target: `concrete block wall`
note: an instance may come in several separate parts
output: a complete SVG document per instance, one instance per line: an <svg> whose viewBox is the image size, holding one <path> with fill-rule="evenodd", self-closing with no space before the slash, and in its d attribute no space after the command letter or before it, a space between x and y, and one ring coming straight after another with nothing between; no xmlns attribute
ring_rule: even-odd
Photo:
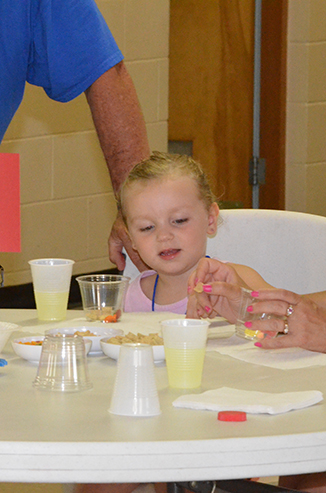
<svg viewBox="0 0 326 493"><path fill-rule="evenodd" d="M84 94L66 104L51 101L40 88L27 85L23 101L6 133L0 148L0 152L19 153L21 168L21 205L22 253L0 253L0 263L5 267L5 285L31 282L28 260L41 257L64 257L75 259L74 274L102 270L114 267L108 260L107 239L116 214L116 204L104 158L99 145L89 109ZM126 64L135 84L146 123L151 150L167 151L168 84L169 16L169 0L97 0L98 5L125 57Z"/></svg>
<svg viewBox="0 0 326 493"><path fill-rule="evenodd" d="M287 105L286 167L286 209L317 214L326 215L326 195L325 191L326 179L326 26L326 0L289 0L288 45Z"/></svg>

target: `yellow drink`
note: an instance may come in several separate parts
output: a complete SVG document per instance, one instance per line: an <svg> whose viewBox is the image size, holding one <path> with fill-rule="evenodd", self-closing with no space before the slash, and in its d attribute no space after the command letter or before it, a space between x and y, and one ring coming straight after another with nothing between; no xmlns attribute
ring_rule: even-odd
<svg viewBox="0 0 326 493"><path fill-rule="evenodd" d="M175 388L195 388L201 385L203 367L205 355L205 348L195 349L176 349L165 347L165 353L167 370L168 374L169 386Z"/></svg>
<svg viewBox="0 0 326 493"><path fill-rule="evenodd" d="M66 312L67 308L69 291L65 292L38 292L36 291L34 292L39 321L40 320L62 320L66 318Z"/></svg>

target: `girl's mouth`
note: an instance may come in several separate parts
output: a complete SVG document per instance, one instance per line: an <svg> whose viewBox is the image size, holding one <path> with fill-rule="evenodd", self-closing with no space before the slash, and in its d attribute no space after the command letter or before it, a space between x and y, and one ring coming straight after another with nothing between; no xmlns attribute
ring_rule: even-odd
<svg viewBox="0 0 326 493"><path fill-rule="evenodd" d="M174 259L181 250L179 249L166 249L168 250L163 250L159 255L160 257L166 260L169 260Z"/></svg>

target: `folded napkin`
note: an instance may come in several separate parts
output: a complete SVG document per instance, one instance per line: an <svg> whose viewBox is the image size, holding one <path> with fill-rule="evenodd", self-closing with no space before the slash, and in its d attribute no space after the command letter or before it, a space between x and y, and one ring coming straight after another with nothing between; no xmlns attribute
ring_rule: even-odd
<svg viewBox="0 0 326 493"><path fill-rule="evenodd" d="M227 338L213 338L208 340L207 351L215 351L249 363L285 370L299 369L314 366L326 366L326 354L310 351L295 347L291 348L265 350L254 346L254 341L249 341L234 335Z"/></svg>
<svg viewBox="0 0 326 493"><path fill-rule="evenodd" d="M242 411L254 414L264 413L271 414L278 414L287 412L293 410L311 406L323 400L323 394L319 391L308 391L275 393L268 393L256 391L248 391L225 387L207 391L201 394L194 394L184 395L176 399L173 403L174 407L202 410L223 411Z"/></svg>

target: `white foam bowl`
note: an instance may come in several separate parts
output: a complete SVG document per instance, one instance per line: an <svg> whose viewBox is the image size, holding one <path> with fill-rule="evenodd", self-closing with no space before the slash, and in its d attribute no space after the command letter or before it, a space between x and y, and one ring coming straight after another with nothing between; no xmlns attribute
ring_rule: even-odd
<svg viewBox="0 0 326 493"><path fill-rule="evenodd" d="M42 350L42 345L37 345L23 344L25 343L35 341L43 341L45 336L40 335L36 336L29 336L21 338L16 339L11 343L14 351L18 356L32 363L38 364L39 362ZM85 338L84 341L87 355L89 353L93 342Z"/></svg>
<svg viewBox="0 0 326 493"><path fill-rule="evenodd" d="M99 341L104 354L115 360L118 360L119 356L120 350L121 345L115 344L110 343L108 342L110 338L104 338ZM165 356L164 347L163 345L154 345L153 347L152 345L153 351L153 356L154 362L157 362L165 360Z"/></svg>
<svg viewBox="0 0 326 493"><path fill-rule="evenodd" d="M84 325L77 325L73 326L68 326L59 328L55 328L47 330L45 334L58 334L56 333L64 334L73 334L77 331L81 333L85 332L86 333L85 337L92 341L92 346L90 352L90 354L102 353L101 345L100 344L100 340L105 337L108 338L114 337L118 335L123 335L124 332L120 329L116 329L111 327L96 326ZM95 335L93 336L87 335L88 330Z"/></svg>
<svg viewBox="0 0 326 493"><path fill-rule="evenodd" d="M0 353L3 350L10 336L15 330L19 330L20 328L18 325L6 322L0 322Z"/></svg>

